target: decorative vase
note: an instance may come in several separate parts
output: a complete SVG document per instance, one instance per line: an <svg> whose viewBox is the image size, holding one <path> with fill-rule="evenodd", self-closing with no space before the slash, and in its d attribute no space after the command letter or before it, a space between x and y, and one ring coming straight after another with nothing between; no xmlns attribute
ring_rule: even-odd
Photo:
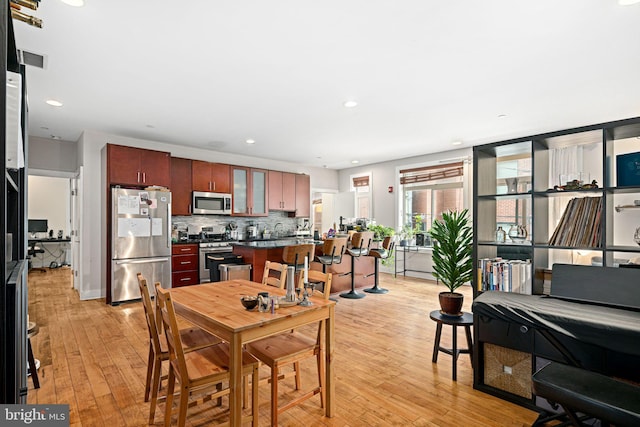
<svg viewBox="0 0 640 427"><path fill-rule="evenodd" d="M517 193L518 180L519 179L515 177L513 178L505 178L505 182L507 186L507 193L512 194Z"/></svg>
<svg viewBox="0 0 640 427"><path fill-rule="evenodd" d="M505 243L506 239L506 232L501 228L503 227L499 226L495 233L495 239L497 243Z"/></svg>
<svg viewBox="0 0 640 427"><path fill-rule="evenodd" d="M446 291L448 292L439 292L439 300L441 308L441 313L444 315L454 317L458 317L462 316L462 307L464 300L464 295L459 293Z"/></svg>
<svg viewBox="0 0 640 427"><path fill-rule="evenodd" d="M508 235L511 240L516 243L521 243L525 241L528 235L528 233L524 225L513 224L509 230Z"/></svg>

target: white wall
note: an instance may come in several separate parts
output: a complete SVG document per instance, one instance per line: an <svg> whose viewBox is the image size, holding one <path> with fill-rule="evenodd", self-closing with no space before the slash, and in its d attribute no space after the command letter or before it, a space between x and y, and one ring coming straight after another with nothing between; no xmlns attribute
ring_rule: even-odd
<svg viewBox="0 0 640 427"><path fill-rule="evenodd" d="M72 174L77 171L78 163L78 143L69 141L47 139L36 137L29 137L28 152L28 166L30 175L37 175L58 176L62 172L66 172Z"/></svg>
<svg viewBox="0 0 640 427"><path fill-rule="evenodd" d="M33 176L29 175L28 180L28 218L33 219L48 219L48 228L54 230L54 235L57 236L58 230L63 230L64 237L69 235L70 225L70 199L69 178L64 178Z"/></svg>
<svg viewBox="0 0 640 427"><path fill-rule="evenodd" d="M305 173L310 175L311 188L338 190L338 174L335 170L305 167L297 164L217 152L209 150L174 145L107 134L95 131L85 131L78 142L79 165L84 166L83 193L83 222L80 237L84 243L81 256L83 267L79 290L81 299L101 298L105 296L106 282L105 272L107 255L105 251L106 245L106 206L107 202L105 177L106 177L105 163L102 157L102 149L109 143L170 152L171 156L232 164L298 173Z"/></svg>

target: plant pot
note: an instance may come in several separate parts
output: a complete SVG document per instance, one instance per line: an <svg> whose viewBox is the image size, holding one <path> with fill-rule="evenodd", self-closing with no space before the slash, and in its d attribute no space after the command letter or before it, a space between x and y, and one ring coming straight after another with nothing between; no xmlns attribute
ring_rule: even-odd
<svg viewBox="0 0 640 427"><path fill-rule="evenodd" d="M464 300L464 295L459 293L453 292L440 292L439 295L439 300L441 308L441 313L448 316L455 317L460 317L462 314L462 308Z"/></svg>

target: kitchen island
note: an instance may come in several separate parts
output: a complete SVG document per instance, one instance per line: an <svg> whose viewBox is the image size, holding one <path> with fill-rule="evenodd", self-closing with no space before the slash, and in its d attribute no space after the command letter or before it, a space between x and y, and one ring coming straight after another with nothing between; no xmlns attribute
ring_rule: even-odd
<svg viewBox="0 0 640 427"><path fill-rule="evenodd" d="M258 240L239 242L233 244L233 254L243 255L245 263L252 264L252 280L260 283L264 270L265 261L282 262L283 251L286 246L308 243L315 243L316 256L322 254L323 241L315 241L311 239L289 238L280 239ZM334 264L327 267L327 272L333 274L331 294L349 290L351 286L351 276L345 274L351 271L351 256L345 253L341 264ZM374 257L364 256L355 260L355 288L374 286ZM317 262L310 262L310 269L322 271L322 265Z"/></svg>

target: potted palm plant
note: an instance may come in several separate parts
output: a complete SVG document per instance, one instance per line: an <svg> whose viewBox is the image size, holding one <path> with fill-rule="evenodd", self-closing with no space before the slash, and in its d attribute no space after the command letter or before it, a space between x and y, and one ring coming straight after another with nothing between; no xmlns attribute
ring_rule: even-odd
<svg viewBox="0 0 640 427"><path fill-rule="evenodd" d="M433 264L434 276L446 286L449 290L438 294L443 315L460 316L464 296L456 291L462 285L471 280L473 272L472 249L472 232L468 217L468 209L458 212L444 212L441 220L435 220L429 233L434 242L433 251Z"/></svg>

